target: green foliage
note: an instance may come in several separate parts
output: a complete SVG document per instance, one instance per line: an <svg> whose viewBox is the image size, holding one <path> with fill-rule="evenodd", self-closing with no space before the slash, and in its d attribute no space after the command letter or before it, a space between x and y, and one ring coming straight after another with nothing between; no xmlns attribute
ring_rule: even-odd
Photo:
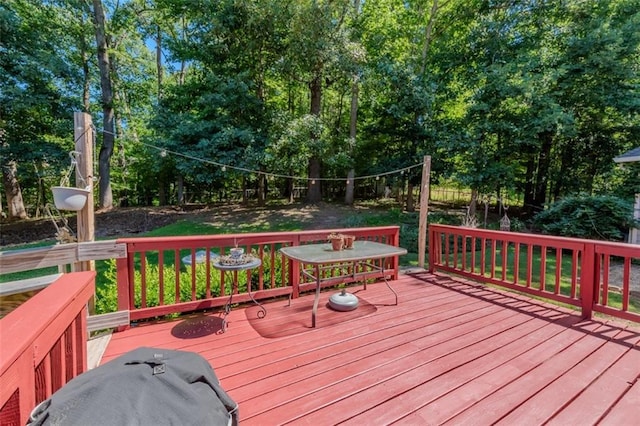
<svg viewBox="0 0 640 426"><path fill-rule="evenodd" d="M146 307L160 306L160 268L162 268L163 284L162 296L165 304L192 301L192 270L191 266L181 267L177 272L173 264L158 265L157 256L153 257L149 256L145 271ZM99 314L117 311L117 285L115 260L111 259L103 275L103 281L97 285L96 294L96 313ZM275 256L272 263L270 248L262 247L262 271L263 277L270 277L273 269L274 279L274 287L282 287L282 261L281 256ZM195 300L205 299L207 295L207 270L206 265L201 263L195 265ZM221 272L211 266L209 279L211 297L221 296ZM134 272L134 306L139 309L142 305L142 272L137 268ZM242 293L247 291L248 282L246 273L238 273L238 292ZM256 269L252 271L250 281L252 291L258 290L260 271ZM224 295L231 295L232 279L230 274L226 274L224 278L225 287ZM176 299L176 277L179 281L179 292ZM267 280L263 283L265 288L271 288L271 282ZM251 251L254 256L259 256L259 247Z"/></svg>
<svg viewBox="0 0 640 426"><path fill-rule="evenodd" d="M364 213L357 215L350 216L346 221L345 225L348 227L367 227L396 225L400 226L400 246L407 249L411 253L418 253L419 215L415 212L411 213L402 211L400 208L395 207L388 210L382 211L376 211L372 213ZM405 259L401 257L400 260L402 263Z"/></svg>
<svg viewBox="0 0 640 426"><path fill-rule="evenodd" d="M461 216L458 214L454 214L447 212L436 211L438 212L430 212L428 218L428 222L432 224L455 225L460 225Z"/></svg>
<svg viewBox="0 0 640 426"><path fill-rule="evenodd" d="M100 314L112 312L116 312L118 310L117 297L117 278L116 259L110 259L106 261L106 268L101 278L96 284L96 301L95 299L96 314Z"/></svg>
<svg viewBox="0 0 640 426"><path fill-rule="evenodd" d="M526 225L524 222L517 218L511 218L511 231L518 232L522 232L526 230Z"/></svg>
<svg viewBox="0 0 640 426"><path fill-rule="evenodd" d="M634 225L633 214L633 205L630 201L611 196L593 196L577 195L565 198L553 204L546 210L536 215L533 220L534 226L547 234L583 238L617 241L622 241L629 228Z"/></svg>
<svg viewBox="0 0 640 426"><path fill-rule="evenodd" d="M106 14L118 134L110 177L115 197L127 198L130 204L150 205L177 201L209 201L216 195L252 185L256 177L241 169L221 171L220 164L305 178L310 159L319 159L322 177L342 177L354 166L356 176L373 175L415 164L427 153L433 156L432 179L449 178L483 192L524 194L525 205L541 207L547 200L578 192L631 195L638 186L638 172L618 172L612 158L636 146L640 136L638 59L640 16L639 0L513 1L454 0L438 2L391 0L364 1L200 0L195 7L186 0L103 2ZM15 158L26 204L43 204L43 189L55 183L68 165L67 152L73 147L72 111L88 109L97 125L101 106L91 2L64 1L8 0L0 4L0 82L0 155L4 162ZM292 179L282 178L269 182L271 194L286 184ZM388 175L386 183L405 185L408 176ZM352 100L357 107L355 134L351 133ZM164 157L153 146L166 149ZM408 177L415 182L420 173Z"/></svg>
<svg viewBox="0 0 640 426"><path fill-rule="evenodd" d="M637 0L562 2L525 1L484 6L478 16L467 15L468 22L462 37L453 42L460 43L465 36L468 42L459 44L461 60L445 78L452 79L449 96L456 99L455 107L463 102L465 113L459 120L451 114L445 117L460 132L450 131L447 135L457 178L477 189L484 190L506 187L524 192L527 206L542 206L549 197L547 191L551 188L555 197L582 191L593 193L593 184L615 167L612 162L613 157L636 145L638 138L638 114L629 111L640 104L637 88L637 54L640 38L637 28L640 18Z"/></svg>

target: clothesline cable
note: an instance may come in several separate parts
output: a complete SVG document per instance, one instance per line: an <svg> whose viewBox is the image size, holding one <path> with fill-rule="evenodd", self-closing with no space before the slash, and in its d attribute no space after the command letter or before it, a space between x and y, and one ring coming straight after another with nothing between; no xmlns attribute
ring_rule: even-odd
<svg viewBox="0 0 640 426"><path fill-rule="evenodd" d="M375 179L382 177L391 175L408 173L411 169L422 166L424 163L418 163L389 171L374 174L359 176L355 176L351 178L346 177L340 178L320 177L316 178L303 176L290 175L251 169L202 158L174 151L138 140L137 143L156 150L160 152L161 156L165 156L168 154L220 167L224 172L227 168L234 170L257 175L264 175L268 177L289 179L314 182L317 181L339 181ZM102 129L98 129L98 131L119 137L115 133Z"/></svg>

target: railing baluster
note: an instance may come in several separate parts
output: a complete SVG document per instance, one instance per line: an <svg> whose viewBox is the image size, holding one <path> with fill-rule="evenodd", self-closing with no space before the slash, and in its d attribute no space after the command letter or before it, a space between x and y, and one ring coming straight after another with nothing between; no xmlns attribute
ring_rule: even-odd
<svg viewBox="0 0 640 426"><path fill-rule="evenodd" d="M158 288L158 302L159 306L164 306L164 250L160 249L158 255L158 281L159 279Z"/></svg>
<svg viewBox="0 0 640 426"><path fill-rule="evenodd" d="M540 260L539 283L539 290L544 292L546 289L546 270L547 250L547 246L543 244L540 248Z"/></svg>
<svg viewBox="0 0 640 426"><path fill-rule="evenodd" d="M146 302L147 298L146 273L146 252L142 251L144 252L140 252L140 256L141 284L141 307L144 308L148 306Z"/></svg>
<svg viewBox="0 0 640 426"><path fill-rule="evenodd" d="M532 287L532 282L533 254L533 244L529 243L527 246L527 258L526 285L527 289Z"/></svg>
<svg viewBox="0 0 640 426"><path fill-rule="evenodd" d="M180 254L178 249L174 249L174 271L176 271L174 280L175 292L174 299L174 303L180 303L180 274L179 274L181 262ZM130 309L134 309L133 305Z"/></svg>
<svg viewBox="0 0 640 426"><path fill-rule="evenodd" d="M575 298L577 294L578 273L579 259L580 252L577 250L572 250L572 260L571 283L571 290L570 297Z"/></svg>
<svg viewBox="0 0 640 426"><path fill-rule="evenodd" d="M610 262L610 255L603 255L603 260L604 258L602 269L602 297L601 295L602 304L606 306L608 304L609 290L609 284Z"/></svg>
<svg viewBox="0 0 640 426"><path fill-rule="evenodd" d="M477 250L476 252L476 247L477 241L475 236L471 237L471 273L475 273L476 258Z"/></svg>
<svg viewBox="0 0 640 426"><path fill-rule="evenodd" d="M519 284L519 274L520 252L520 243L515 241L514 246L514 264L513 281L511 281L515 284Z"/></svg>
<svg viewBox="0 0 640 426"><path fill-rule="evenodd" d="M629 310L630 286L630 272L631 260L628 256L624 259L623 274L623 283L622 290L623 294L622 305L622 310L626 312Z"/></svg>
<svg viewBox="0 0 640 426"><path fill-rule="evenodd" d="M562 261L562 249L558 247L557 249L556 247L556 256L555 263L556 267L555 274L555 280L554 293L556 294L560 294L561 286Z"/></svg>
<svg viewBox="0 0 640 426"><path fill-rule="evenodd" d="M196 269L197 263L196 256L196 252L195 248L191 248L191 263L190 267L191 271L191 299L189 300L193 301L197 300L196 293ZM179 270L176 270L176 273L179 273Z"/></svg>
<svg viewBox="0 0 640 426"><path fill-rule="evenodd" d="M501 266L502 270L501 278L504 282L506 280L507 268L508 242L504 239L502 240L501 241L501 251L502 249L501 256L501 262L502 262Z"/></svg>
<svg viewBox="0 0 640 426"><path fill-rule="evenodd" d="M481 239L481 268L480 275L484 277L486 268L485 262L486 248L486 240L483 236Z"/></svg>

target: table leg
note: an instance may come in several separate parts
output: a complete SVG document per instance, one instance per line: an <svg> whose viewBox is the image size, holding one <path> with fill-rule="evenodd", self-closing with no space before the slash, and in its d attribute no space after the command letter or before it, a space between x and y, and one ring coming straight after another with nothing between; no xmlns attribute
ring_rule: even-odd
<svg viewBox="0 0 640 426"><path fill-rule="evenodd" d="M222 328L221 332L223 333L226 331L227 325L226 317L228 316L231 310L233 295L237 288L238 283L237 282L237 271L233 271L232 276L232 282L229 299L225 305L222 320Z"/></svg>
<svg viewBox="0 0 640 426"><path fill-rule="evenodd" d="M312 328L316 328L316 316L319 303L320 290L321 286L321 278L320 274L319 265L315 265L316 281L317 279L316 286L316 291L313 308L312 313Z"/></svg>
<svg viewBox="0 0 640 426"><path fill-rule="evenodd" d="M398 296L394 289L391 286L386 277L384 266L382 268L383 278L387 287L389 288L394 295L395 297L395 301L394 306L397 306L398 304Z"/></svg>
<svg viewBox="0 0 640 426"><path fill-rule="evenodd" d="M226 319L231 310L233 296L234 292L238 290L238 271L232 271L232 282L231 293L227 302L225 305L222 321L222 334L226 331L227 324ZM257 305L260 309L257 314L257 317L261 319L265 317L267 313L266 308L254 298L251 292L251 284L249 281L247 291L252 302Z"/></svg>
<svg viewBox="0 0 640 426"><path fill-rule="evenodd" d="M248 289L247 289L249 296L253 303L257 305L260 309L257 313L257 317L260 319L264 318L266 316L267 312L266 308L260 303L256 300L254 298L251 292L251 283L248 283Z"/></svg>
<svg viewBox="0 0 640 426"><path fill-rule="evenodd" d="M224 311L222 319L222 328L221 332L223 333L226 331L227 325L226 316L230 313L231 309L233 294L233 288L232 291L226 304L224 308Z"/></svg>

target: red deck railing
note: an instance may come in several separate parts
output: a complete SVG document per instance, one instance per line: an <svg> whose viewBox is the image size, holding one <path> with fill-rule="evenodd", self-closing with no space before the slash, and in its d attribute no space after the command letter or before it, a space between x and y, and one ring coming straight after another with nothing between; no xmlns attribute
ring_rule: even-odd
<svg viewBox="0 0 640 426"><path fill-rule="evenodd" d="M95 272L77 272L63 275L58 279L1 320L0 347L0 425L25 425L30 413L35 406L49 397L71 379L85 371L87 367L87 302L94 293L95 281Z"/></svg>
<svg viewBox="0 0 640 426"><path fill-rule="evenodd" d="M640 258L640 246L439 225L432 225L429 230L430 242L430 269L446 271L544 298L580 307L586 318L595 311L640 323L640 304L636 288ZM314 283L301 277L299 262L286 260L278 251L278 247L325 241L329 232L341 232L354 235L359 238L399 245L399 227L386 227L273 233L157 238L135 238L118 240L127 245L127 257L117 259L119 309L130 311L132 320L225 305L231 288L228 278L207 263L196 264L196 253L201 249L209 259L212 253L224 254L232 247L238 245L260 257L263 263L256 271L247 272L241 280L241 289L233 289L235 302L249 301L248 284L256 300L283 295L297 297L299 293L314 288ZM78 272L64 275L1 320L0 353L0 424L25 424L33 407L86 369L87 303L94 291L94 272ZM385 259L384 274L397 279L398 258ZM184 266L184 256L191 257L191 265Z"/></svg>
<svg viewBox="0 0 640 426"><path fill-rule="evenodd" d="M299 262L288 260L278 251L279 247L327 241L327 235L332 232L340 232L356 236L356 239L382 242L397 246L399 242L399 226L357 228L288 232L207 235L180 237L127 238L116 241L127 245L127 258L117 259L118 311L130 311L130 317L133 321L170 314L217 307L226 304L232 292L234 304L250 301L252 296L255 300L284 296L298 297L301 292L315 288L315 284L301 277ZM235 246L241 247L263 261L257 269L238 272L238 287L234 288L231 275L217 270L210 263L213 256L226 254ZM398 272L398 258L385 259L384 275L397 279ZM382 277L382 272L371 271L369 278ZM196 262L200 253L204 257L201 263Z"/></svg>
<svg viewBox="0 0 640 426"><path fill-rule="evenodd" d="M458 274L479 281L509 288L539 297L580 307L584 317L590 318L594 311L633 321L640 322L640 291L632 289L632 282L640 288L640 273L632 274L632 267L640 268L640 246L621 243L613 243L589 240L477 229L442 225L431 225L429 229L429 262L431 271L440 270Z"/></svg>

